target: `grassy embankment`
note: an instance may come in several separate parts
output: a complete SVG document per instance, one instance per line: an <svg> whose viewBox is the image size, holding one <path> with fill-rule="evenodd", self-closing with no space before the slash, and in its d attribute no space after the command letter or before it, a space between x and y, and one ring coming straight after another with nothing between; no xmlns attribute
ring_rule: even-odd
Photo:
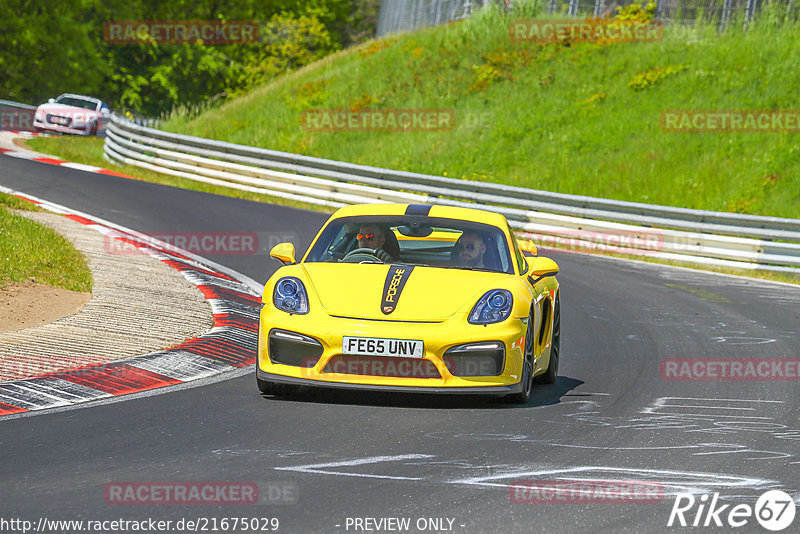
<svg viewBox="0 0 800 534"><path fill-rule="evenodd" d="M800 84L800 25L774 26L764 21L744 33L737 26L719 36L712 26L700 28L667 27L662 42L602 44L542 44L511 42L508 24L517 17L487 11L465 21L380 41L330 57L198 117L177 116L163 126L167 130L256 146L390 168L511 184L551 191L701 209L800 218L800 136L786 133L665 133L658 122L664 110L797 109L796 89ZM460 125L450 132L316 132L300 126L303 111L333 108L361 109L424 108L454 109ZM467 124L483 118L486 127Z"/></svg>
<svg viewBox="0 0 800 534"><path fill-rule="evenodd" d="M531 16L523 12L509 15L487 10L461 22L388 38L336 54L301 70L278 79L245 96L198 115L176 115L164 124L163 129L243 144L391 168L516 185L559 192L693 208L800 218L800 138L790 133L666 133L658 122L665 110L702 110L795 109L794 91L800 83L800 28L797 24L775 25L764 19L744 33L738 24L720 36L712 26L692 28L668 27L659 43L602 43L540 44L511 41L508 34L511 20ZM454 110L457 124L453 130L438 132L324 132L311 130L300 124L305 111L342 108L353 110L419 108ZM60 149L66 139L36 139L33 147L70 159L106 166L97 140L75 140L74 153L81 153L80 143L91 143L90 159L74 157ZM159 178L161 182L219 192L218 188L172 178ZM120 172L150 174L119 167Z"/></svg>
<svg viewBox="0 0 800 534"><path fill-rule="evenodd" d="M92 291L92 275L82 254L76 250L68 240L51 229L14 213L10 210L38 210L35 206L16 197L0 193L0 287L15 282L20 282L33 278L37 283L77 291Z"/></svg>

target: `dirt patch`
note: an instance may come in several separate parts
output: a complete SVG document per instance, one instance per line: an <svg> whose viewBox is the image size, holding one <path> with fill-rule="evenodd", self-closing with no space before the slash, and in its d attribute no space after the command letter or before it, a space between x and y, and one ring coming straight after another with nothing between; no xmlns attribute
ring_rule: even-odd
<svg viewBox="0 0 800 534"><path fill-rule="evenodd" d="M28 150L32 150L27 145L24 138L20 137L15 137L12 141L13 144L23 149Z"/></svg>
<svg viewBox="0 0 800 534"><path fill-rule="evenodd" d="M35 283L32 279L21 283L12 283L0 288L0 333L48 324L61 318L79 312L91 298L91 292L77 292Z"/></svg>

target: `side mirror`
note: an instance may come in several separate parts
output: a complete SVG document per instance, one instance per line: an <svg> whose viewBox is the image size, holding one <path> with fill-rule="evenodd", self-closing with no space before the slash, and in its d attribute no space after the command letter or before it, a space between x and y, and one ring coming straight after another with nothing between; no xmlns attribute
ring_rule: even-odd
<svg viewBox="0 0 800 534"><path fill-rule="evenodd" d="M538 250L534 242L530 239L524 239L517 237L517 242L519 247L522 251L532 253L535 257L538 253Z"/></svg>
<svg viewBox="0 0 800 534"><path fill-rule="evenodd" d="M536 278L539 278L546 275L556 275L559 271L559 267L556 262L549 258L536 256L538 257L527 257L527 260L532 276Z"/></svg>
<svg viewBox="0 0 800 534"><path fill-rule="evenodd" d="M53 98L49 98L48 101L48 103L54 103L55 101L55 99Z"/></svg>
<svg viewBox="0 0 800 534"><path fill-rule="evenodd" d="M272 248L270 252L271 257L280 261L285 265L293 264L296 263L295 258L295 246L291 243L287 242L285 243L281 243Z"/></svg>

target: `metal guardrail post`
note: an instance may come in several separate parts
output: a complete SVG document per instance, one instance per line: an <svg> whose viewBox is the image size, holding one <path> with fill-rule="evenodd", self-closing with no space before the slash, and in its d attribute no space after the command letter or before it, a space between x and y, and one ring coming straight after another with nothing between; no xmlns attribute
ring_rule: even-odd
<svg viewBox="0 0 800 534"><path fill-rule="evenodd" d="M747 29L749 23L752 19L754 17L757 4L757 0L747 0L746 10L745 11L745 15L744 28Z"/></svg>
<svg viewBox="0 0 800 534"><path fill-rule="evenodd" d="M570 0L568 15L573 17L577 16L578 6L578 0Z"/></svg>
<svg viewBox="0 0 800 534"><path fill-rule="evenodd" d="M731 4L732 0L724 0L723 4L722 13L720 19L720 25L718 31L720 32L724 31L727 27L731 14Z"/></svg>

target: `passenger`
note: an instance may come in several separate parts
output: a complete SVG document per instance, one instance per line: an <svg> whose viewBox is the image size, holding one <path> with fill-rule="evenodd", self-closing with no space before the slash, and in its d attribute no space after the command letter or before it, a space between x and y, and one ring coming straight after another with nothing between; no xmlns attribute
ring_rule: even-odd
<svg viewBox="0 0 800 534"><path fill-rule="evenodd" d="M488 268L484 263L484 258L487 248L485 243L481 236L476 232L470 231L465 231L459 238L455 245L456 261L458 266L477 268Z"/></svg>

